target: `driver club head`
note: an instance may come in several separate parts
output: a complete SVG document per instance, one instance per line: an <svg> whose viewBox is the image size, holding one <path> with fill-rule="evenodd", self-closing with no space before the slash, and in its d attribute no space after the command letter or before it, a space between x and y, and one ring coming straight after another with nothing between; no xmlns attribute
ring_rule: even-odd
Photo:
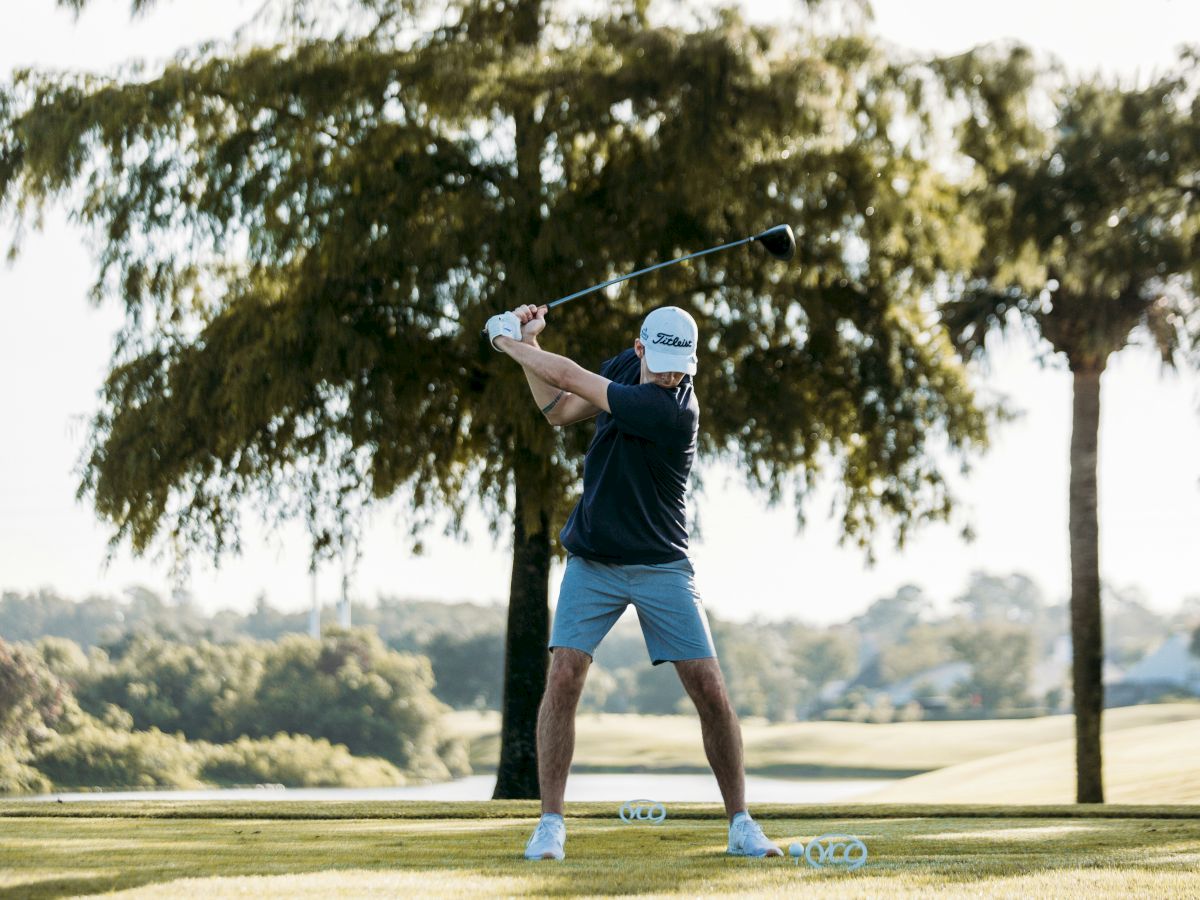
<svg viewBox="0 0 1200 900"><path fill-rule="evenodd" d="M755 236L753 240L758 242L775 258L784 261L792 260L795 252L795 240L793 232L789 225L784 224L773 227Z"/></svg>

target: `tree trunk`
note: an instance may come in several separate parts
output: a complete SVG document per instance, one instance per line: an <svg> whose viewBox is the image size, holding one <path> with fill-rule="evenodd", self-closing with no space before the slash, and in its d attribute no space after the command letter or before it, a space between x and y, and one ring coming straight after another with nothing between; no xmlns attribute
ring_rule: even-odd
<svg viewBox="0 0 1200 900"><path fill-rule="evenodd" d="M493 799L539 799L536 742L538 708L545 689L548 666L549 615L548 588L551 551L549 515L544 506L533 520L534 531L529 533L522 474L515 472L514 545L506 645L500 759ZM532 99L522 108L514 109L516 168L515 201L511 210L513 233L521 235L524 248L531 248L541 228L542 178L540 168L544 137L537 125ZM510 7L513 27L509 36L520 47L536 46L540 32L541 0L523 0ZM510 261L510 284L520 303L536 293L540 282L532 256L527 251Z"/></svg>
<svg viewBox="0 0 1200 900"><path fill-rule="evenodd" d="M517 475L514 517L514 542L506 641L500 758L493 799L539 799L536 742L537 711L545 688L548 666L549 613L548 590L551 549L548 514L542 512L537 520L536 530L529 534L524 519L521 478Z"/></svg>
<svg viewBox="0 0 1200 900"><path fill-rule="evenodd" d="M1071 618L1073 653L1073 679L1076 743L1077 803L1103 803L1101 732L1104 691L1102 678L1103 646L1098 549L1097 460L1101 367L1073 371L1073 416L1070 455L1069 531L1072 579Z"/></svg>

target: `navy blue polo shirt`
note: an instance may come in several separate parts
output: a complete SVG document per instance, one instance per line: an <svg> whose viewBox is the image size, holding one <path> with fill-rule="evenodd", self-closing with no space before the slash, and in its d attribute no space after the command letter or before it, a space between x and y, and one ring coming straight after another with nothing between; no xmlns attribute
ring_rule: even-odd
<svg viewBox="0 0 1200 900"><path fill-rule="evenodd" d="M583 494L559 536L564 547L573 554L598 562L622 564L651 564L686 559L688 547L686 524L685 490L695 454L699 414L690 376L685 376L673 390L649 383L640 385L640 360L632 347L601 365L600 374L611 380L607 393L611 414L601 412L596 419L596 431L584 461Z"/></svg>

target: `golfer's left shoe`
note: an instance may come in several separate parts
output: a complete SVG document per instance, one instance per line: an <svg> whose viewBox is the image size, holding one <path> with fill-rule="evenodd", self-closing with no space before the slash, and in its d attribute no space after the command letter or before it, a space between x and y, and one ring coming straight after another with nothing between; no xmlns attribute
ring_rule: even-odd
<svg viewBox="0 0 1200 900"><path fill-rule="evenodd" d="M566 836L565 824L562 816L555 814L543 814L533 834L527 843L524 855L528 860L562 860L565 854L564 847Z"/></svg>
<svg viewBox="0 0 1200 900"><path fill-rule="evenodd" d="M759 857L784 856L782 849L766 838L760 826L745 812L736 815L729 829L728 855Z"/></svg>

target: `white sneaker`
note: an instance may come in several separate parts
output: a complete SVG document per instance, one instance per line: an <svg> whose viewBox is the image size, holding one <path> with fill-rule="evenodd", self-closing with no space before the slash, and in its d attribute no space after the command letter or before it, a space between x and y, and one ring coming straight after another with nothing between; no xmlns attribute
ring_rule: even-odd
<svg viewBox="0 0 1200 900"><path fill-rule="evenodd" d="M540 820L533 834L527 843L524 855L526 859L535 860L562 860L564 856L564 847L566 835L565 824L561 816L553 814L544 814Z"/></svg>
<svg viewBox="0 0 1200 900"><path fill-rule="evenodd" d="M729 832L728 855L759 857L784 856L782 849L766 838L760 826L747 814L738 814L730 826Z"/></svg>

